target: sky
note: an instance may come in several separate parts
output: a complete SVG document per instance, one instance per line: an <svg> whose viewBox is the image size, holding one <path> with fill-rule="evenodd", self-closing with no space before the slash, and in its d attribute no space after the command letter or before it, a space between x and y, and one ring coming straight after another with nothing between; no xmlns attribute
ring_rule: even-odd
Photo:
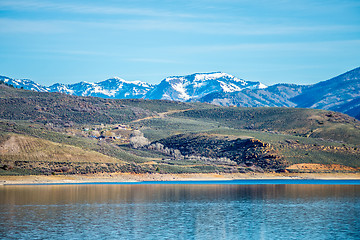
<svg viewBox="0 0 360 240"><path fill-rule="evenodd" d="M26 78L47 86L55 83L98 82L116 76L129 81L138 80L156 84L166 77L217 71L225 72L246 80L259 81L268 85L279 83L311 84L328 79L360 66L360 0L189 0L142 0L70 0L0 0L0 75L16 78Z"/></svg>

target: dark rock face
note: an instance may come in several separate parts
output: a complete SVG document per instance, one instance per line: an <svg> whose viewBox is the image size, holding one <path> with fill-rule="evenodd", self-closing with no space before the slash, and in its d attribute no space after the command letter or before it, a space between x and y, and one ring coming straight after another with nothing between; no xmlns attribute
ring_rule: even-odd
<svg viewBox="0 0 360 240"><path fill-rule="evenodd" d="M286 163L271 146L271 145L256 139L249 139L231 138L224 136L205 134L181 134L157 141L170 149L176 149L180 151L182 155L186 157L193 156L200 156L217 159L222 158L226 158L237 163L239 165L245 165L250 166L254 165L266 169L280 169L285 167Z"/></svg>

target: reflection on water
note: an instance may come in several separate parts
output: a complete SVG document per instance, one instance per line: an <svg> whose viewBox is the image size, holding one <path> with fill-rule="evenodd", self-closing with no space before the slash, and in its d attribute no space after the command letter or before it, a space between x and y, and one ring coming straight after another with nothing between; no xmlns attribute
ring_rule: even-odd
<svg viewBox="0 0 360 240"><path fill-rule="evenodd" d="M360 185L194 185L62 185L40 186L8 186L0 187L0 238L31 239L179 239L339 239L356 239L360 230Z"/></svg>

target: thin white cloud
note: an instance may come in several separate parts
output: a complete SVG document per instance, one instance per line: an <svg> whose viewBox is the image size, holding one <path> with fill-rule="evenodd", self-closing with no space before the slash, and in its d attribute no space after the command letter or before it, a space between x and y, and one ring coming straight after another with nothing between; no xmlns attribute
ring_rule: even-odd
<svg viewBox="0 0 360 240"><path fill-rule="evenodd" d="M129 57L131 58L122 57L118 52L114 51L111 52L107 51L95 51L67 49L59 50L47 48L34 48L26 50L22 50L23 53L25 51L32 54L37 53L54 55L59 56L67 56L78 57L78 56L82 57L86 56L93 57L109 57L113 58L115 57L120 60L127 62L150 63L168 63L170 64L179 63L179 61L168 59L163 58L159 58Z"/></svg>
<svg viewBox="0 0 360 240"><path fill-rule="evenodd" d="M139 16L162 17L182 17L186 18L199 17L197 16L185 13L179 13L161 10L159 9L133 8L120 7L112 6L99 6L88 4L75 4L60 2L62 3L57 2L39 1L30 0L26 1L2 0L0 3L0 8L3 9L19 10L24 11L37 11L41 10L50 11L57 11L73 13L86 14L94 14L117 15L134 15Z"/></svg>
<svg viewBox="0 0 360 240"><path fill-rule="evenodd" d="M331 51L343 51L345 47L350 49L355 48L356 49L360 47L360 40L345 40L343 41L330 41L308 42L292 42L260 43L229 44L209 45L203 45L179 46L175 48L167 49L169 51L175 51L186 53L186 52L197 53L207 53L226 52L243 51L260 52L266 52L264 51L273 52L289 51L304 52L304 51L311 52L323 52L325 53Z"/></svg>
<svg viewBox="0 0 360 240"><path fill-rule="evenodd" d="M126 59L126 61L136 62L151 63L178 63L178 61L171 60L167 59L162 59L146 58L128 58L130 59Z"/></svg>
<svg viewBox="0 0 360 240"><path fill-rule="evenodd" d="M17 18L11 17L0 19L0 32L4 33L8 32L13 33L42 32L46 33L73 32L83 31L83 28L94 31L98 29L103 32L107 30L144 31L160 31L172 33L199 34L239 36L263 36L311 34L328 33L332 33L337 35L349 32L353 32L360 33L360 25L354 23L333 25L335 24L314 24L304 21L299 21L293 22L271 17L247 15L228 15L222 12L214 15L210 21L209 15L201 15L205 12L197 13L193 12L189 13L182 13L181 10L176 11L172 11L164 9L148 8L131 8L115 6L72 3L62 1L16 0L0 0L0 10L31 11L59 11L79 14L104 15L116 15L115 19L98 18L98 21L75 18L66 20L65 21L53 19L48 15L48 19L40 20L22 19L16 14ZM283 0L272 3L262 2L266 5L278 5L285 2L287 7L291 7L290 1ZM298 4L308 6L298 1L294 1ZM243 2L251 3L252 1L247 0Z"/></svg>
<svg viewBox="0 0 360 240"><path fill-rule="evenodd" d="M57 21L30 20L11 19L5 18L0 18L0 33L27 33L36 34L40 33L49 34L53 34L64 33L69 31L69 26L67 26L63 24L59 24L59 22Z"/></svg>
<svg viewBox="0 0 360 240"><path fill-rule="evenodd" d="M265 35L270 36L281 35L312 34L327 33L340 34L348 32L360 32L360 26L356 25L322 25L304 26L278 25L260 24L232 23L210 22L212 23L197 21L171 21L149 20L124 20L96 22L84 21L58 20L40 20L18 19L0 18L0 33L57 33L87 31L91 32L102 31L102 32L111 31L156 31L172 33L199 34L219 35L250 36L258 36Z"/></svg>

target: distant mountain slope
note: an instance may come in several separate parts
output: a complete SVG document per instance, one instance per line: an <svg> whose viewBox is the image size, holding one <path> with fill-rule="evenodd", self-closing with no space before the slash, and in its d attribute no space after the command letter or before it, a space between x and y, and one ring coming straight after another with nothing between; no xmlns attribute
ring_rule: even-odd
<svg viewBox="0 0 360 240"><path fill-rule="evenodd" d="M351 112L351 109L357 106L350 106L349 103L360 96L360 67L352 70L331 79L326 81L320 82L310 87L300 94L289 100L295 103L297 107L313 108L324 109L336 110L342 112Z"/></svg>
<svg viewBox="0 0 360 240"><path fill-rule="evenodd" d="M46 87L36 83L28 79L15 79L4 76L0 76L0 81L4 82L17 88L23 88L23 89L35 91L40 92L48 92L49 90L50 89Z"/></svg>
<svg viewBox="0 0 360 240"><path fill-rule="evenodd" d="M106 98L121 99L134 99L143 98L148 91L153 88L153 85L144 82L136 81L127 81L117 77L105 80L101 82L95 83L81 82L73 84L63 84L57 83L48 87L38 84L30 80L26 79L14 79L4 76L0 76L0 80L17 88L22 88L27 90L31 90L39 92L57 92L64 93L77 96L89 96Z"/></svg>
<svg viewBox="0 0 360 240"><path fill-rule="evenodd" d="M346 103L336 106L332 107L332 110L335 111L342 112L351 116L354 116L355 118L360 119L360 97L358 97Z"/></svg>
<svg viewBox="0 0 360 240"><path fill-rule="evenodd" d="M245 89L239 92L224 93L218 92L212 93L205 96L199 99L200 102L205 102L225 106L257 107L263 106L278 107L294 107L297 105L292 102L289 99L301 93L305 89L309 86L290 84L277 84L263 89Z"/></svg>
<svg viewBox="0 0 360 240"><path fill-rule="evenodd" d="M101 82L96 83L92 83L82 82L74 84L55 84L49 87L49 92L60 92L73 95L80 96L89 96L106 98L123 99L131 99L143 98L148 91L154 87L149 84L143 82L137 81L126 81L120 78L115 77Z"/></svg>
<svg viewBox="0 0 360 240"><path fill-rule="evenodd" d="M180 101L187 101L199 99L204 96L211 93L221 93L238 92L246 88L265 88L266 86L259 82L252 82L239 79L231 75L225 73L217 72L211 73L198 73L190 75L184 76L177 76L165 78L162 82L154 87L154 89L150 90L144 98L151 99L162 99Z"/></svg>
<svg viewBox="0 0 360 240"><path fill-rule="evenodd" d="M325 109L345 113L358 119L360 119L360 68L357 68L328 80L312 85L278 84L262 89L243 89L243 91L226 93L222 92L217 92L211 93L202 97L197 101L210 103L225 106L262 107L260 106L274 107L289 107L308 108Z"/></svg>
<svg viewBox="0 0 360 240"><path fill-rule="evenodd" d="M232 92L237 92L247 88L257 89L266 87L263 83L257 82L246 81L225 73L217 72L211 73L200 73L184 76L169 77L165 79L158 85L152 85L144 82L136 81L127 81L123 79L115 77L101 82L95 83L81 82L73 84L63 84L57 83L48 87L40 85L30 80L24 79L14 79L0 76L0 80L19 88L23 88L27 90L32 90L42 92L59 92L77 96L88 96L118 99L132 99L136 98L159 99L181 101L188 101L200 98L210 93L217 92L227 93Z"/></svg>

